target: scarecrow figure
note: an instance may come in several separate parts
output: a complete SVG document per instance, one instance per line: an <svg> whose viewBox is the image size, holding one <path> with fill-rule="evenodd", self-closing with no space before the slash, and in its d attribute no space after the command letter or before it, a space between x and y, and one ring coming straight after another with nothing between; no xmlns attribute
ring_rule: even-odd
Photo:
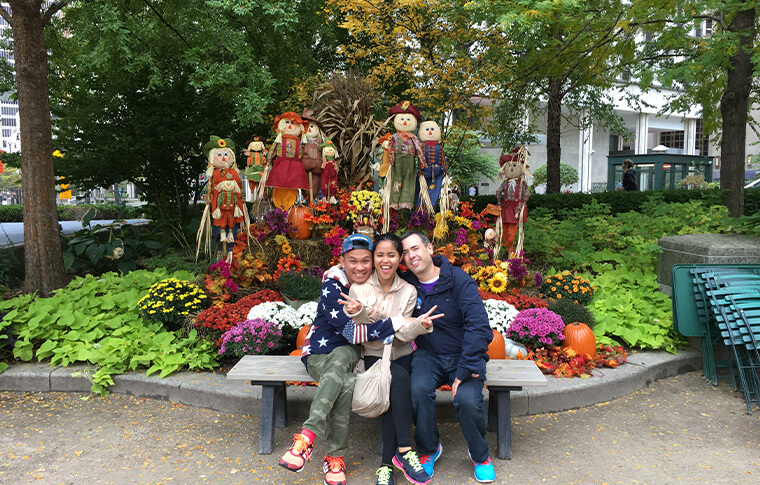
<svg viewBox="0 0 760 485"><path fill-rule="evenodd" d="M254 134L246 143L248 148L244 152L247 158L247 166L245 174L251 194L251 200L254 201L258 199L258 186L267 163L266 157L267 153L265 146L263 137Z"/></svg>
<svg viewBox="0 0 760 485"><path fill-rule="evenodd" d="M309 186L306 172L302 159L302 145L305 141L305 124L301 117L293 112L286 112L276 117L272 128L277 131L277 136L269 154L269 171L262 180L267 187L273 187L272 196L272 201L275 207L288 211L296 201L299 189L308 190Z"/></svg>
<svg viewBox="0 0 760 485"><path fill-rule="evenodd" d="M337 169L335 160L338 156L336 148L332 141L330 139L326 139L320 146L322 153L322 162L321 166L322 170L321 181L321 191L324 198L328 200L337 193L338 186L337 179Z"/></svg>
<svg viewBox="0 0 760 485"><path fill-rule="evenodd" d="M517 245L514 252L517 257L522 250L523 236L522 227L527 218L528 213L527 206L527 201L530 196L529 184L526 179L531 176L526 163L528 154L526 147L517 147L508 154L502 155L499 161L501 166L500 173L501 183L497 195L501 210L500 218L503 242L508 251L512 252L515 236L519 234Z"/></svg>
<svg viewBox="0 0 760 485"><path fill-rule="evenodd" d="M447 170L446 159L442 145L440 144L441 136L441 130L438 124L434 121L425 121L420 124L419 131L419 138L424 144L423 148L426 164L426 166L421 170L426 182L426 186L419 186L417 195L415 198L416 207L420 205L420 192L423 187L427 189L430 201L434 207L437 203L440 195L441 195ZM448 189L442 192L448 197Z"/></svg>
<svg viewBox="0 0 760 485"><path fill-rule="evenodd" d="M389 116L393 118L394 127L398 130L390 137L388 154L390 169L388 173L386 182L389 189L387 193L388 200L387 205L395 210L404 209L411 210L414 203L416 187L419 179L421 183L425 183L421 172L426 166L426 160L422 144L414 132L422 118L419 111L410 101L405 101L389 109ZM432 205L427 199L427 191L423 192L422 199L427 209L432 213Z"/></svg>
<svg viewBox="0 0 760 485"><path fill-rule="evenodd" d="M302 159L304 167L308 175L310 195L310 202L317 198L321 187L321 179L323 171L323 161L320 155L320 145L324 138L321 123L315 118L312 110L304 109L301 117L304 121L305 129L305 142L303 148L303 155Z"/></svg>
<svg viewBox="0 0 760 485"><path fill-rule="evenodd" d="M227 245L227 262L231 261L235 238L240 228L240 224L246 221L242 189L242 181L235 162L235 146L231 139L223 139L217 136L211 136L209 141L202 148L209 162L206 174L209 181L209 192L206 196L206 207L198 233L198 252L204 230L206 234L206 247L210 247L209 225L213 236L218 243Z"/></svg>

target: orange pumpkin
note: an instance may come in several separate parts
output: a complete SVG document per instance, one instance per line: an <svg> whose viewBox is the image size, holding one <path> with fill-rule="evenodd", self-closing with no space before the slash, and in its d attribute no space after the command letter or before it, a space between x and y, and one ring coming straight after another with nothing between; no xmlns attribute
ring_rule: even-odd
<svg viewBox="0 0 760 485"><path fill-rule="evenodd" d="M595 336L590 327L583 323L575 322L565 326L564 331L565 339L563 343L563 347L569 347L581 354L588 354L593 358L596 354L596 341Z"/></svg>
<svg viewBox="0 0 760 485"><path fill-rule="evenodd" d="M306 214L311 215L311 211L306 206L298 205L294 205L290 210L288 216L288 220L290 227L287 234L289 237L301 240L308 239L312 235L311 223L305 220Z"/></svg>
<svg viewBox="0 0 760 485"><path fill-rule="evenodd" d="M291 352L289 355L292 356L299 356L299 358L302 354L302 350L300 348L292 351Z"/></svg>
<svg viewBox="0 0 760 485"><path fill-rule="evenodd" d="M311 325L305 325L298 332L296 341L298 349L302 348L303 344L304 341L310 329Z"/></svg>
<svg viewBox="0 0 760 485"><path fill-rule="evenodd" d="M499 332L493 328L493 338L490 344L489 344L487 353L491 359L506 359L505 346L505 341L503 335Z"/></svg>

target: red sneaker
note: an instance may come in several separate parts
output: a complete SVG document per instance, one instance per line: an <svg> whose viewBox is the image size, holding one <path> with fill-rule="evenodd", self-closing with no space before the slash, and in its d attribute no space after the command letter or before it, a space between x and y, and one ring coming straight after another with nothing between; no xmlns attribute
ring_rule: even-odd
<svg viewBox="0 0 760 485"><path fill-rule="evenodd" d="M324 483L326 485L346 485L346 467L342 457L333 457L326 455L324 458L323 466L324 476L325 474Z"/></svg>
<svg viewBox="0 0 760 485"><path fill-rule="evenodd" d="M314 445L302 434L294 434L293 443L291 447L282 457L279 462L279 465L292 471L298 472L302 471L310 457Z"/></svg>

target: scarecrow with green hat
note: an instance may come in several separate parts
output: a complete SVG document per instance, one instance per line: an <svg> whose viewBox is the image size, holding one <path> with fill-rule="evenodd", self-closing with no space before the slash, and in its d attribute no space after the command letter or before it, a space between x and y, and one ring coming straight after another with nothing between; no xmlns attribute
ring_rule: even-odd
<svg viewBox="0 0 760 485"><path fill-rule="evenodd" d="M321 187L321 191L325 199L329 200L331 196L337 195L338 184L337 181L337 169L335 160L338 156L336 147L328 137L320 146L322 153L322 164Z"/></svg>
<svg viewBox="0 0 760 485"><path fill-rule="evenodd" d="M219 243L227 243L227 261L231 261L233 245L241 224L247 219L243 199L243 190L242 181L235 162L235 145L231 139L223 139L217 136L211 136L209 141L203 146L203 150L209 162L206 173L209 180L210 195L207 199L207 204L198 233L199 250L201 238L205 228L207 237L206 246L210 244L207 227L210 213L210 218L213 237Z"/></svg>
<svg viewBox="0 0 760 485"><path fill-rule="evenodd" d="M267 153L264 142L264 138L255 134L246 142L247 148L244 152L247 158L247 162L245 174L250 189L252 200L257 200L258 186L261 179L262 173L267 165L267 161L266 157Z"/></svg>

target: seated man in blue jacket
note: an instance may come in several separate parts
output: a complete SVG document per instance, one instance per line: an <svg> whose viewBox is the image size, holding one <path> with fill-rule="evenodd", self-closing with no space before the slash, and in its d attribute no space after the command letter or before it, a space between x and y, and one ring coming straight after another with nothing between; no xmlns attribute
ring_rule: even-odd
<svg viewBox="0 0 760 485"><path fill-rule="evenodd" d="M444 256L433 256L433 246L424 234L412 231L402 235L403 261L409 270L401 276L418 289L418 302L415 314L426 312L435 305L444 316L437 320L432 333L420 336L415 340L417 347L412 361L411 392L416 428L415 439L423 468L432 477L435 463L442 451L436 419L436 389L443 384L451 385L457 419L468 445L470 457L474 462L474 477L480 482L494 482L495 471L490 459L486 433L486 410L482 392L485 380L488 344L493 340L488 316L474 280L460 268L452 266Z"/></svg>
<svg viewBox="0 0 760 485"><path fill-rule="evenodd" d="M396 316L366 325L355 325L351 318L345 314L341 294L349 294L349 285L365 283L373 271L373 240L362 234L351 234L342 243L341 268L332 267L322 285L316 316L303 344L302 359L309 373L319 384L301 433L295 434L292 446L279 461L279 465L296 472L301 471L309 460L317 435L324 440L327 453L323 461L324 481L325 485L344 485L346 481L346 469L343 457L348 448L349 422L354 384L354 368L360 357L360 346L356 345L366 341L383 339L391 335L406 322L403 316Z"/></svg>

